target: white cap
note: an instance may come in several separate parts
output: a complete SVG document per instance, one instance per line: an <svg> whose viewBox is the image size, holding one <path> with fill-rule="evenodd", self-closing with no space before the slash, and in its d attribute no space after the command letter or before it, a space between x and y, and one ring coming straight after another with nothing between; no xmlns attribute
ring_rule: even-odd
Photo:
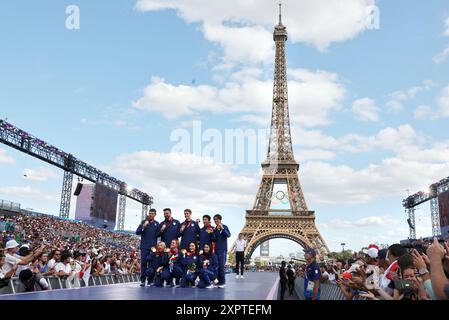
<svg viewBox="0 0 449 320"><path fill-rule="evenodd" d="M19 247L21 245L15 240L9 240L6 244L5 250L6 248L6 250Z"/></svg>
<svg viewBox="0 0 449 320"><path fill-rule="evenodd" d="M378 256L378 252L379 250L375 248L371 247L373 248L366 249L368 250L363 250L363 254L364 253L370 257L374 259L376 259Z"/></svg>

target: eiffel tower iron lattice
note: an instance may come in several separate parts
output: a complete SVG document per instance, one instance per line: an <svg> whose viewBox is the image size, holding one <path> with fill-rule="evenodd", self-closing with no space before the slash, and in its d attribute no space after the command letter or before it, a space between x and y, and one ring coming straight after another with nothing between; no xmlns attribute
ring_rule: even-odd
<svg viewBox="0 0 449 320"><path fill-rule="evenodd" d="M273 38L275 42L275 58L273 98L270 135L267 158L262 164L263 174L257 195L252 210L246 210L246 224L241 232L247 240L247 247L245 251L245 259L248 263L256 248L264 242L276 238L285 238L296 242L305 248L315 248L320 258L327 256L329 250L318 230L315 223L315 216L314 211L309 211L303 193L298 175L299 165L294 158L291 135L288 102L287 73L285 46L287 39L287 28L282 24L281 5L279 5L279 23L275 27ZM284 198L288 199L289 208L272 209L272 201ZM276 184L286 186L287 192L273 190Z"/></svg>

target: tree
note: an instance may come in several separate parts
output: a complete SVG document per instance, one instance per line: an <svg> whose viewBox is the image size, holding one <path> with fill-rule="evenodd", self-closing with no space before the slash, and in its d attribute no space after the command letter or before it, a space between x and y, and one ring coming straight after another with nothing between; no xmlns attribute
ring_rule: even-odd
<svg viewBox="0 0 449 320"><path fill-rule="evenodd" d="M350 250L346 250L342 252L332 252L328 254L329 259L340 260L344 260L351 259L352 257L353 252Z"/></svg>

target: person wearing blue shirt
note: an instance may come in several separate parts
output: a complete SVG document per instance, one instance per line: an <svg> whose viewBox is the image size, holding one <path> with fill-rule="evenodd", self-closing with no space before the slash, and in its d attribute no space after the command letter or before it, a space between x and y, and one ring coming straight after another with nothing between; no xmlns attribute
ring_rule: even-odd
<svg viewBox="0 0 449 320"><path fill-rule="evenodd" d="M198 268L199 280L197 287L202 288L212 289L213 287L212 282L217 278L218 274L218 260L217 255L212 252L212 248L207 244L205 244L203 249L204 250L200 251Z"/></svg>
<svg viewBox="0 0 449 320"><path fill-rule="evenodd" d="M180 286L180 281L183 275L183 270L182 263L183 255L181 251L179 251L179 245L178 240L174 239L171 243L170 250L167 252L168 256L168 268L164 268L162 275L162 280L166 282L168 287L173 287L173 279L175 279L176 288Z"/></svg>
<svg viewBox="0 0 449 320"><path fill-rule="evenodd" d="M164 270L168 265L169 260L167 250L164 242L160 241L156 247L151 248L147 260L148 267L146 271L146 275L148 279L149 286L163 287L163 280L162 275Z"/></svg>
<svg viewBox="0 0 449 320"><path fill-rule="evenodd" d="M136 235L140 235L141 237L140 247L141 255L141 286L145 286L146 278L147 262L149 253L151 248L157 246L157 240L159 232L159 222L155 221L156 211L155 209L151 209L146 219L147 220L142 221L136 231Z"/></svg>
<svg viewBox="0 0 449 320"><path fill-rule="evenodd" d="M165 220L159 224L159 235L161 238L161 242L162 240L165 244L168 249L171 245L172 240L178 240L178 236L180 228L180 222L177 220L172 218L172 213L170 208L166 208L165 210L164 208L164 216Z"/></svg>
<svg viewBox="0 0 449 320"><path fill-rule="evenodd" d="M189 246L188 250L184 249L182 251L182 258L183 276L181 280L181 287L183 288L191 286L194 287L195 285L195 281L198 276L199 266L199 257L197 253L197 248L196 243L192 242Z"/></svg>
<svg viewBox="0 0 449 320"><path fill-rule="evenodd" d="M305 250L305 257L307 264L305 275L304 290L304 296L306 300L320 300L320 283L321 273L319 265L316 261L316 251L311 248Z"/></svg>
<svg viewBox="0 0 449 320"><path fill-rule="evenodd" d="M184 212L186 220L181 224L179 232L178 237L181 237L180 249L187 249L189 248L189 244L193 242L195 243L197 242L199 238L200 228L198 223L192 220L192 212L190 209L186 209Z"/></svg>
<svg viewBox="0 0 449 320"><path fill-rule="evenodd" d="M224 288L226 284L226 279L225 266L227 258L228 245L228 239L231 235L231 234L227 226L222 224L222 216L218 214L214 216L214 221L217 227L214 229L214 233L216 241L215 248L215 253L218 259L218 287Z"/></svg>
<svg viewBox="0 0 449 320"><path fill-rule="evenodd" d="M204 215L203 218L203 222L204 226L200 229L199 238L199 248L204 248L204 245L207 244L212 248L212 243L215 242L215 237L214 230L211 224L211 217L208 215Z"/></svg>

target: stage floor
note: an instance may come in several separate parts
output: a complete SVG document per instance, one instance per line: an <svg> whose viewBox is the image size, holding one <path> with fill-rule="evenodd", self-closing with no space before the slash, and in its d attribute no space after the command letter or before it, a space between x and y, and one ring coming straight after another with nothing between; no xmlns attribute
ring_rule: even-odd
<svg viewBox="0 0 449 320"><path fill-rule="evenodd" d="M227 274L227 284L226 288L203 289L193 288L161 288L149 287L141 288L138 283L121 284L74 289L48 291L10 295L4 295L0 296L0 300L276 300L278 291L278 277L277 273L267 272L251 272L246 274L244 279L236 279L234 274Z"/></svg>

